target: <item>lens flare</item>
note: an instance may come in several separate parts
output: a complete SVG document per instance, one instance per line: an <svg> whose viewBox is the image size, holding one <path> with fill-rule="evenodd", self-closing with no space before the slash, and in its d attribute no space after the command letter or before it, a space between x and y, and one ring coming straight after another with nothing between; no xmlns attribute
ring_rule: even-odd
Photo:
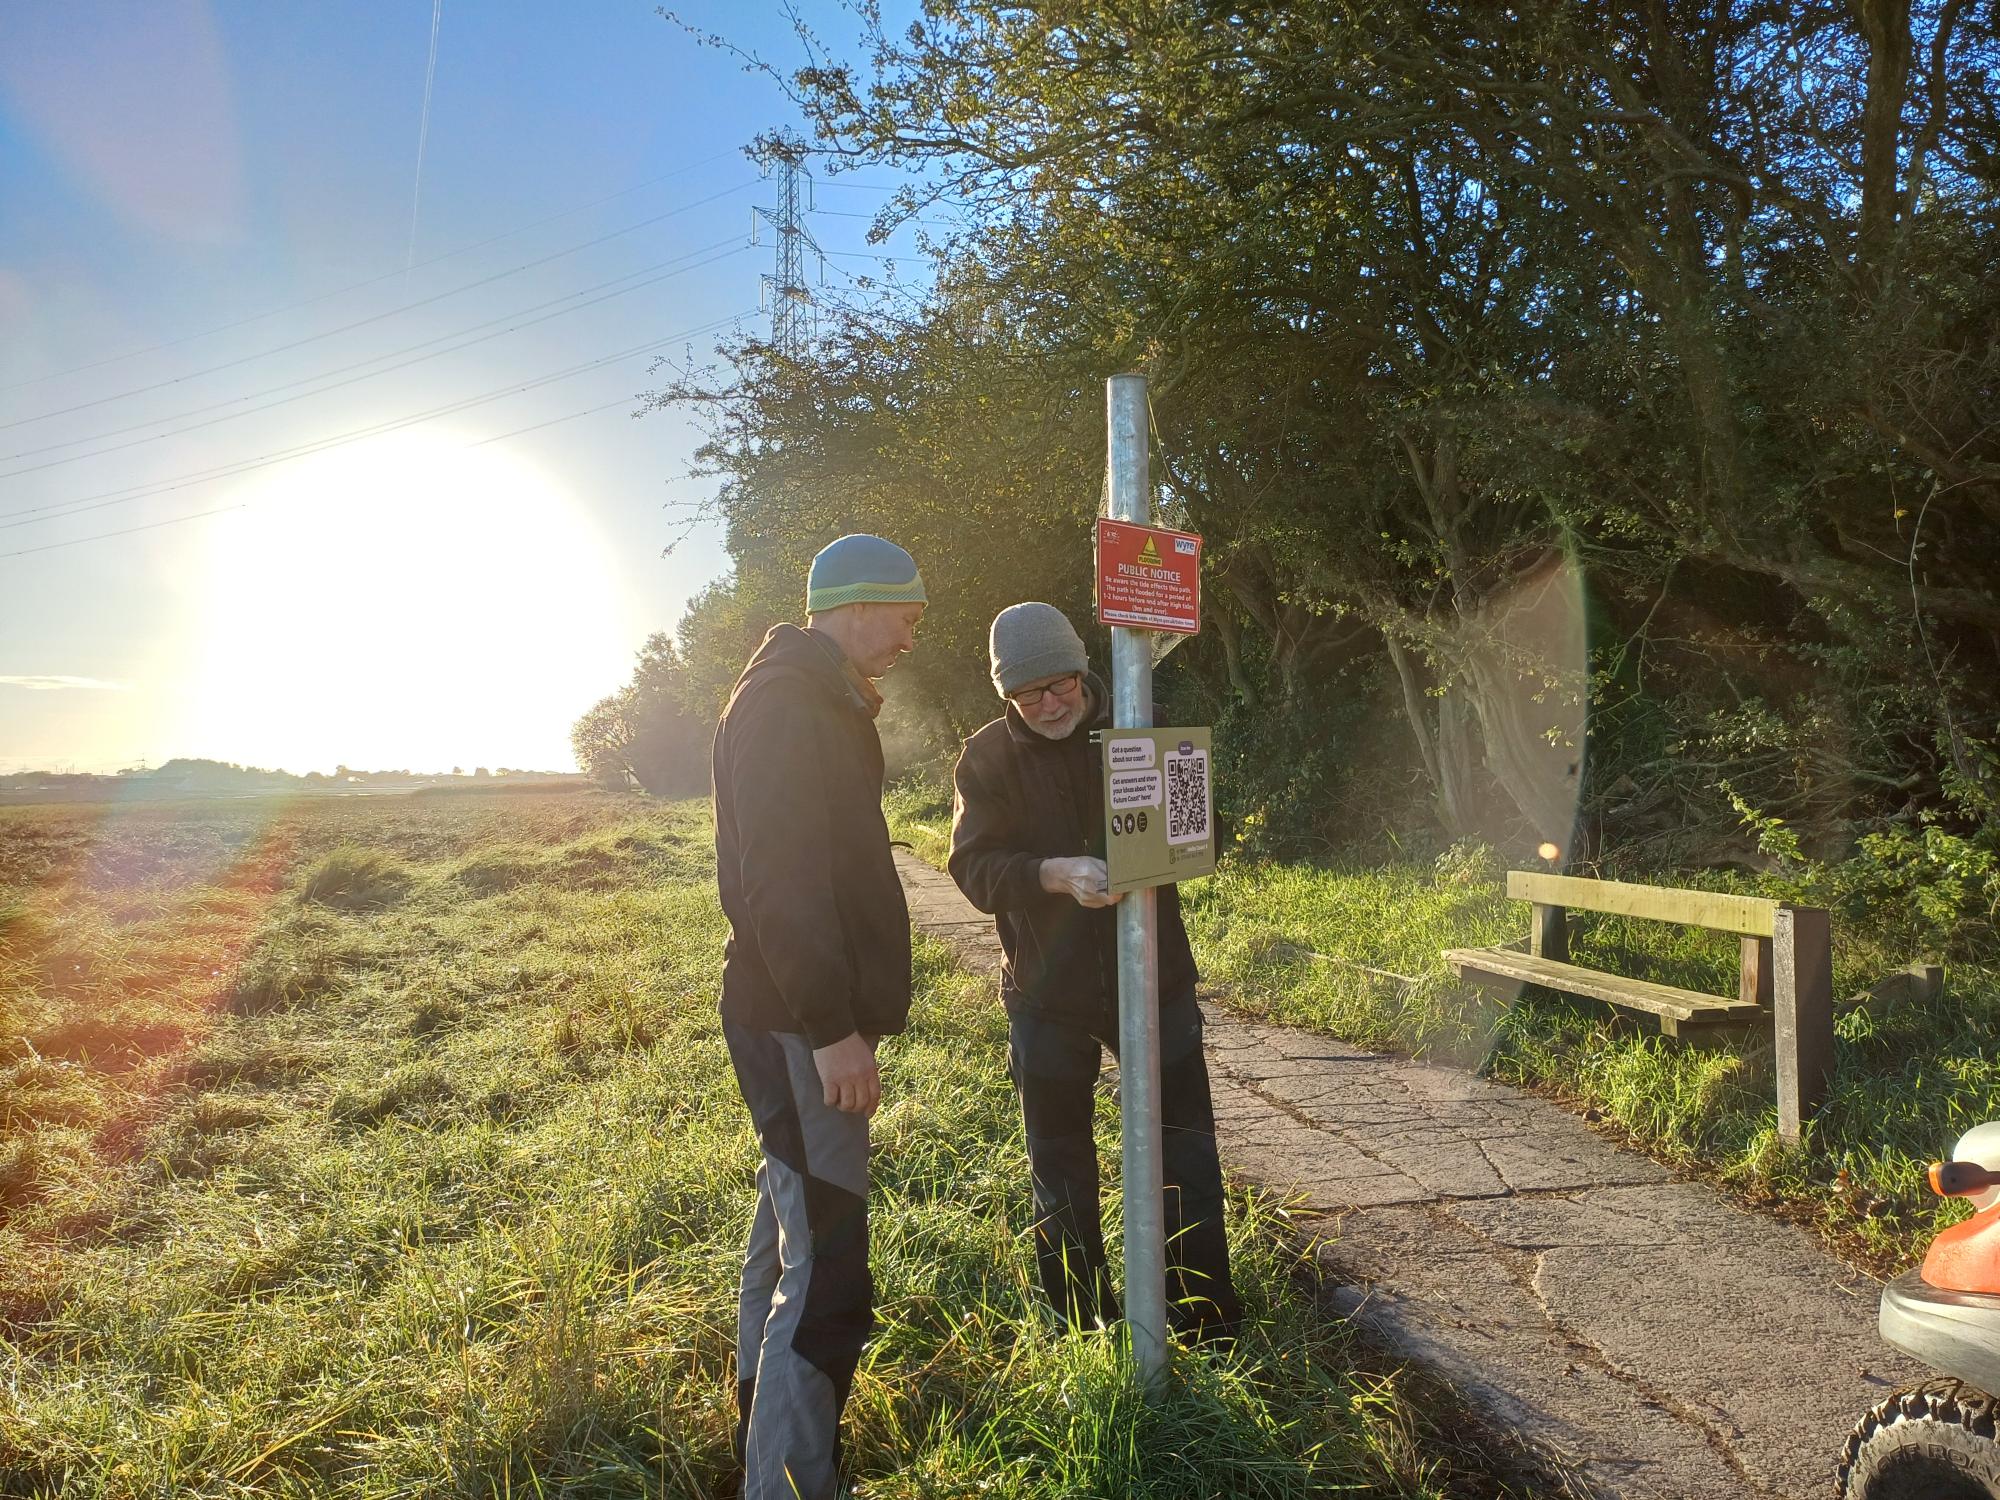
<svg viewBox="0 0 2000 1500"><path fill-rule="evenodd" d="M178 740L185 753L300 772L336 766L433 771L459 763L564 771L571 764L568 730L590 695L578 685L617 680L628 667L631 644L611 581L616 574L585 512L557 482L498 450L408 436L358 445L285 470L253 489L257 505L215 526L195 679Z"/></svg>

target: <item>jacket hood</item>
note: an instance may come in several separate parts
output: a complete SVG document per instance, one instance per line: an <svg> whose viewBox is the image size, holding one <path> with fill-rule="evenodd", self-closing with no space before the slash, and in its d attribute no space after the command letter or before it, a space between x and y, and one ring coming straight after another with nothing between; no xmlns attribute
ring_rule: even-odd
<svg viewBox="0 0 2000 1500"><path fill-rule="evenodd" d="M1090 702L1089 710L1069 735L1060 740L1051 740L1031 729L1012 700L1007 701L1004 716L1010 737L1017 742L1034 748L1057 749L1079 735L1088 736L1091 732L1111 728L1111 697L1107 686L1095 672L1086 670L1083 675Z"/></svg>
<svg viewBox="0 0 2000 1500"><path fill-rule="evenodd" d="M850 703L858 711L869 712L869 706L849 678L845 656L834 641L822 634L784 621L772 627L747 665L736 689L739 694L758 678L781 672L804 677L832 696Z"/></svg>

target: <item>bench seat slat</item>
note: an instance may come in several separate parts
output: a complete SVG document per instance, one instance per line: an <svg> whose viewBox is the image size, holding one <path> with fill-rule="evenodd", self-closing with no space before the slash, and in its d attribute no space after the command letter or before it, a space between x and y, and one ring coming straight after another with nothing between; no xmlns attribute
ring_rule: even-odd
<svg viewBox="0 0 2000 1500"><path fill-rule="evenodd" d="M1548 906L1657 920L1755 937L1772 937L1778 903L1768 899L1721 892L1686 890L1516 870L1507 872L1507 897Z"/></svg>
<svg viewBox="0 0 2000 1500"><path fill-rule="evenodd" d="M1492 975L1646 1011L1678 1023L1730 1022L1753 1019L1767 1013L1758 1005L1637 979L1622 977L1505 948L1451 949L1444 953L1445 962L1463 977L1468 971Z"/></svg>

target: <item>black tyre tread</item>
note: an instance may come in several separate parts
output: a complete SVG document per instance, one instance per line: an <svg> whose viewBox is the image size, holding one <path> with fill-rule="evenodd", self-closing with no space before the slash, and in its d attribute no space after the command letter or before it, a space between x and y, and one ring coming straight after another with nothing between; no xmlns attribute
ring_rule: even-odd
<svg viewBox="0 0 2000 1500"><path fill-rule="evenodd" d="M1986 1486L1986 1493L2000 1500L2000 1401L1955 1379L1941 1378L1893 1395L1868 1412L1850 1433L1836 1476L1836 1500L1877 1500L1881 1496L1922 1494L1922 1490L1907 1488L1872 1490L1880 1461L1901 1451L1919 1426L1931 1428L1933 1441L1965 1456L1970 1467L1952 1471L1955 1478Z"/></svg>

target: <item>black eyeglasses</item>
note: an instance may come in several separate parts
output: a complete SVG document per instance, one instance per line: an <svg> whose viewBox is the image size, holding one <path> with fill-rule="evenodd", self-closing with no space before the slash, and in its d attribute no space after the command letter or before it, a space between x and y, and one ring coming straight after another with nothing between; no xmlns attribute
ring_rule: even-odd
<svg viewBox="0 0 2000 1500"><path fill-rule="evenodd" d="M1071 673L1053 680L1043 686L1025 689L1011 696L1014 703L1022 709L1032 709L1039 704L1046 693L1054 692L1060 695L1066 695L1077 687L1081 679L1081 673Z"/></svg>

